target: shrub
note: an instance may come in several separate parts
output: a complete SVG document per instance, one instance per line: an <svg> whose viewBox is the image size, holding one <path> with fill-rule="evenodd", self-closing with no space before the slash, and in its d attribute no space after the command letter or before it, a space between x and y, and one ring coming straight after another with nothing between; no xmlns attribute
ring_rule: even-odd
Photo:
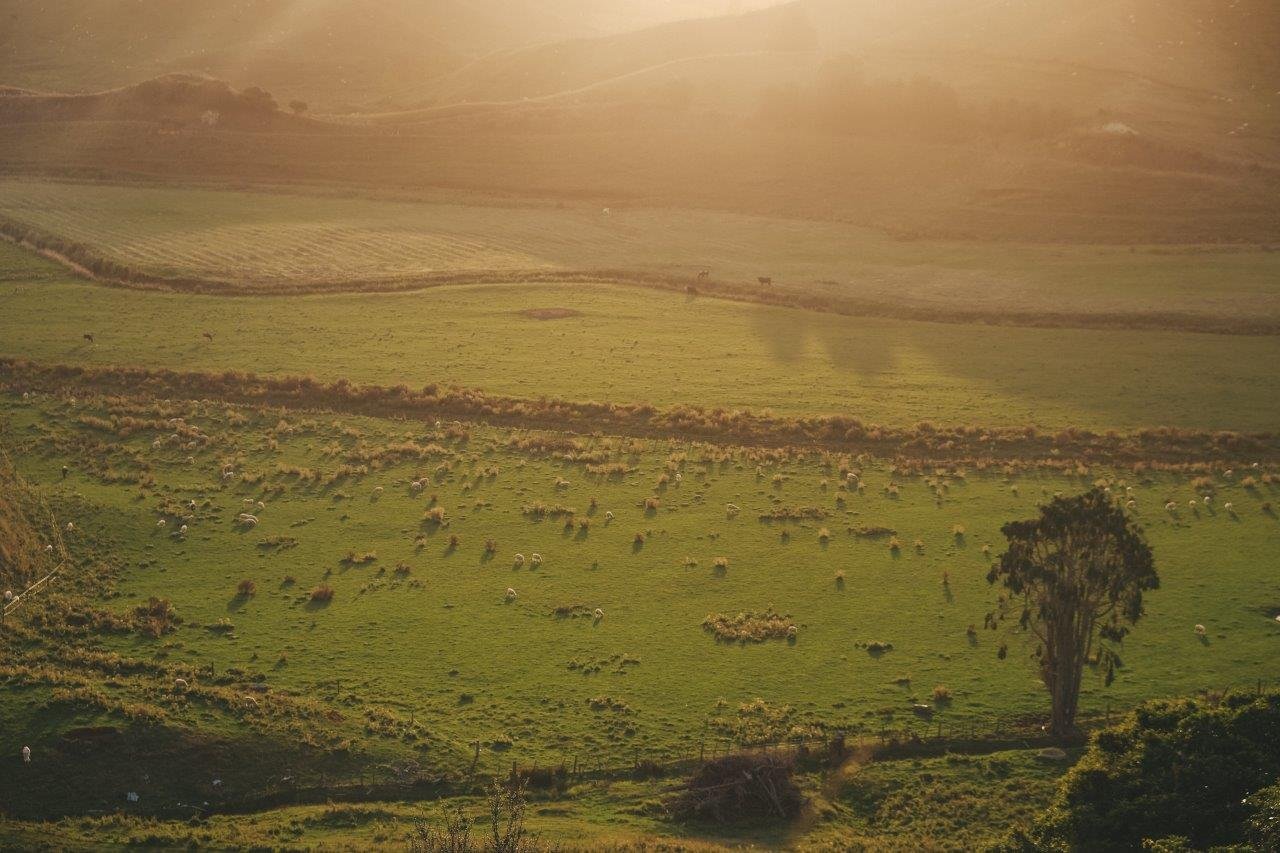
<svg viewBox="0 0 1280 853"><path fill-rule="evenodd" d="M135 608L134 621L136 629L141 635L152 638L156 638L176 630L176 626L182 621L177 615L169 600L152 596L146 603Z"/></svg>
<svg viewBox="0 0 1280 853"><path fill-rule="evenodd" d="M771 639L784 639L795 636L794 623L790 618L770 609L759 613L748 611L731 615L719 613L709 615L704 619L703 629L714 634L718 641L746 643L751 642L764 642Z"/></svg>
<svg viewBox="0 0 1280 853"><path fill-rule="evenodd" d="M310 594L310 601L320 603L327 603L331 601L334 595L334 590L328 584L321 584L313 589Z"/></svg>
<svg viewBox="0 0 1280 853"><path fill-rule="evenodd" d="M1119 724L1096 734L1086 754L1064 779L1055 802L1029 832L1035 849L1121 850L1142 848L1144 840L1179 835L1189 840L1188 849L1206 849L1239 844L1247 840L1247 822L1257 807L1250 796L1274 784L1280 765L1280 692L1260 695L1228 693L1218 701L1166 700L1146 702Z"/></svg>
<svg viewBox="0 0 1280 853"><path fill-rule="evenodd" d="M952 699L952 693L945 685L938 685L933 688L932 695L932 700L934 703L941 704L949 703Z"/></svg>
<svg viewBox="0 0 1280 853"><path fill-rule="evenodd" d="M439 506L434 506L424 512L423 521L429 524L438 526L444 524L446 520L446 514L444 508Z"/></svg>
<svg viewBox="0 0 1280 853"><path fill-rule="evenodd" d="M486 539L484 549L486 554L492 555L496 553L498 546L496 540L492 538Z"/></svg>
<svg viewBox="0 0 1280 853"><path fill-rule="evenodd" d="M753 753L730 755L702 764L668 801L667 806L672 817L680 821L713 821L719 823L732 823L766 818L784 820L795 817L804 805L804 797L793 780L794 766L791 759L782 755Z"/></svg>
<svg viewBox="0 0 1280 853"><path fill-rule="evenodd" d="M238 595L242 597L250 597L256 594L256 583L252 580L246 578L239 582L237 589Z"/></svg>

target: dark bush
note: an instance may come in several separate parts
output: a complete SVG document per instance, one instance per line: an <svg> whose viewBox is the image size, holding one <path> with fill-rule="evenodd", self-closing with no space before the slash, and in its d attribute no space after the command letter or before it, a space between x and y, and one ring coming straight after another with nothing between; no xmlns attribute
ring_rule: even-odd
<svg viewBox="0 0 1280 853"><path fill-rule="evenodd" d="M719 823L734 823L764 819L790 819L798 814L805 800L793 779L794 765L790 757L765 753L756 754L743 753L730 755L704 763L668 802L669 811L677 821L711 821Z"/></svg>

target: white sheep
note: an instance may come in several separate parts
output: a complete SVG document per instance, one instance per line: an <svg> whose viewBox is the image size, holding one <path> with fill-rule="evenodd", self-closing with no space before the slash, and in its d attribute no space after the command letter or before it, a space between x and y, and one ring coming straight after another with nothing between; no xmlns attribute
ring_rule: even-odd
<svg viewBox="0 0 1280 853"><path fill-rule="evenodd" d="M259 522L257 517L248 513L242 513L238 518L239 523L251 527L255 527Z"/></svg>
<svg viewBox="0 0 1280 853"><path fill-rule="evenodd" d="M4 598L5 602L9 602L13 600L15 594L10 590L6 590L4 593Z"/></svg>
<svg viewBox="0 0 1280 853"><path fill-rule="evenodd" d="M514 601L517 597L517 593L514 589L509 587L505 593L505 597L506 601Z"/></svg>
<svg viewBox="0 0 1280 853"><path fill-rule="evenodd" d="M1194 627L1194 631L1196 635L1201 636L1205 636L1206 632L1206 627L1202 624L1196 624Z"/></svg>
<svg viewBox="0 0 1280 853"><path fill-rule="evenodd" d="M189 684L184 678L176 678L174 682L174 687L175 691L179 691L186 692L189 688Z"/></svg>
<svg viewBox="0 0 1280 853"><path fill-rule="evenodd" d="M179 535L186 535L188 531L188 525L184 524L179 528Z"/></svg>
<svg viewBox="0 0 1280 853"><path fill-rule="evenodd" d="M248 695L243 695L241 698L245 706L256 710L259 708L259 704L256 698Z"/></svg>
<svg viewBox="0 0 1280 853"><path fill-rule="evenodd" d="M166 519L158 519L156 526L159 528L165 527L167 523Z"/></svg>
<svg viewBox="0 0 1280 853"><path fill-rule="evenodd" d="M732 516L736 516L740 511L740 507L735 504L731 503L726 503L726 511L728 515Z"/></svg>
<svg viewBox="0 0 1280 853"><path fill-rule="evenodd" d="M1132 510L1136 508L1136 500L1131 499L1126 502L1126 508Z"/></svg>
<svg viewBox="0 0 1280 853"><path fill-rule="evenodd" d="M1190 499L1188 502L1188 506L1194 510L1198 505L1196 499Z"/></svg>
<svg viewBox="0 0 1280 853"><path fill-rule="evenodd" d="M189 509L195 510L197 507L197 502L193 499L188 502Z"/></svg>
<svg viewBox="0 0 1280 853"><path fill-rule="evenodd" d="M514 562L516 566L522 566L525 561L525 556L521 553L516 553L514 556Z"/></svg>
<svg viewBox="0 0 1280 853"><path fill-rule="evenodd" d="M1233 502L1226 502L1224 505L1224 509L1229 513L1234 512L1234 506Z"/></svg>
<svg viewBox="0 0 1280 853"><path fill-rule="evenodd" d="M798 634L798 628L794 625L790 625L787 629L787 636L792 639L796 638Z"/></svg>
<svg viewBox="0 0 1280 853"><path fill-rule="evenodd" d="M256 499L250 498L244 498L242 501L243 504L249 505L254 503Z"/></svg>
<svg viewBox="0 0 1280 853"><path fill-rule="evenodd" d="M537 553L532 553L530 559L531 564L535 566L539 566L542 564L543 560L542 556Z"/></svg>
<svg viewBox="0 0 1280 853"><path fill-rule="evenodd" d="M604 618L604 613L603 609L598 607L594 610L593 615L594 620L598 622Z"/></svg>
<svg viewBox="0 0 1280 853"><path fill-rule="evenodd" d="M1165 503L1165 509L1170 512L1174 512L1177 508L1177 504L1172 500Z"/></svg>
<svg viewBox="0 0 1280 853"><path fill-rule="evenodd" d="M67 522L66 527L66 532L71 532L75 530L74 522Z"/></svg>
<svg viewBox="0 0 1280 853"><path fill-rule="evenodd" d="M614 517L613 511L606 511L605 516L606 521L612 521Z"/></svg>
<svg viewBox="0 0 1280 853"><path fill-rule="evenodd" d="M373 490L373 494L382 494L384 490L384 486L376 486Z"/></svg>
<svg viewBox="0 0 1280 853"><path fill-rule="evenodd" d="M425 488L425 484L420 480L413 480L410 485L411 491L416 493L421 491Z"/></svg>
<svg viewBox="0 0 1280 853"><path fill-rule="evenodd" d="M1211 496L1206 494L1203 498L1203 503L1207 506L1210 504L1211 500Z"/></svg>
<svg viewBox="0 0 1280 853"><path fill-rule="evenodd" d="M225 481L231 479L234 475L234 471L224 471L221 478Z"/></svg>
<svg viewBox="0 0 1280 853"><path fill-rule="evenodd" d="M259 499L255 504L255 507L259 510L265 510L265 503Z"/></svg>

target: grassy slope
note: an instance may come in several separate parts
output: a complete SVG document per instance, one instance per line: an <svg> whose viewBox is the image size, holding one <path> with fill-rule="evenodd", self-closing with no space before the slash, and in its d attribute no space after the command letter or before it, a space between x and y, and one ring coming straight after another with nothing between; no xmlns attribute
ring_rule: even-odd
<svg viewBox="0 0 1280 853"><path fill-rule="evenodd" d="M439 288L414 294L286 297L208 297L136 292L70 282L42 282L0 289L0 353L59 363L124 364L206 370L241 369L264 374L304 374L382 384L456 383L508 395L771 409L781 413L848 413L871 423L910 425L927 420L935 423L1127 429L1160 425L1269 431L1278 422L1280 379L1271 367L1280 357L1280 338L1129 332L995 328L852 318L600 285L485 285ZM523 309L573 307L581 316L549 321L526 318ZM81 339L86 331L97 336L92 346Z"/></svg>
<svg viewBox="0 0 1280 853"><path fill-rule="evenodd" d="M965 638L992 603L980 544L999 542L998 525L1031 512L1046 492L1078 490L1091 478L1019 476L1020 496L997 476L958 478L939 507L920 478L908 478L896 500L880 493L893 477L880 464L867 468L867 493L849 496L846 514L820 480L834 475L811 460L764 466L760 479L749 456L712 469L703 482L692 447L681 485L654 487L669 452L686 449L660 442L636 456L610 454L638 468L624 479L598 482L579 466L511 452L502 431L477 430L467 445L454 445L418 425L347 418L278 429L276 412L231 428L219 407L193 418L216 442L191 467L179 450L152 451L146 430L123 442L151 462L158 484L154 496L136 501L133 488L75 473L65 486L100 508L76 520L87 530L108 527L130 569L120 581L121 605L156 594L170 596L188 623L165 652L170 661L263 669L270 683L336 701L343 696L411 713L456 743L478 738L489 744L482 766L568 757L624 763L636 755L679 755L708 733L762 737L826 725L878 730L883 720L911 723L910 700L946 683L957 698L938 718L949 725L1043 710L1044 700L1030 664L1017 652L997 662L993 637ZM1268 677L1280 632L1266 609L1280 607L1280 589L1262 568L1275 558L1276 520L1260 504L1275 498L1222 481L1217 501L1234 501L1238 516L1219 510L1171 517L1159 509L1169 497L1184 502L1193 493L1187 482L1157 477L1136 487L1140 516L1154 545L1164 584L1149 601L1149 617L1125 646L1126 668L1110 691L1088 678L1083 703L1088 709ZM65 458L81 472L90 459L58 451L76 416L96 409L48 400L25 406L10 398L5 407L16 435L40 436L23 455L28 476L49 481ZM333 472L356 448L345 427L359 430L368 449L408 436L445 443L448 451L320 488L274 474L278 462ZM800 624L800 641L739 647L718 645L699 626L709 612L761 609L772 605ZM592 495L600 502L589 533L564 534L558 521L534 522L520 513L526 503L569 504L585 515ZM412 496L406 484L446 460L453 466L430 486L451 519L444 529L421 524L426 498ZM154 526L160 501L205 500L185 541ZM793 526L790 541L755 516L780 505L824 507L832 517ZM232 523L244 500L276 484L256 530L242 531ZM901 554L845 531L860 525L891 525L906 544ZM218 487L218 461L230 457L244 473L267 475L262 486ZM306 591L324 580L337 591L332 605L316 609L305 604ZM552 616L561 604L604 608L604 621ZM150 640L109 640L108 646L144 658L157 648ZM587 701L602 694L625 702L631 713L592 710ZM877 660L854 644L889 640L896 649ZM339 559L349 551L378 553L371 566L345 566ZM297 546L278 551L257 545L272 535L295 537ZM572 660L605 662L602 672L586 675L567 667ZM514 553L543 555L541 569L514 566ZM257 581L258 595L244 600L234 590L244 576ZM203 629L223 617L236 626L231 638ZM401 560L409 565L418 587L390 571ZM657 492L664 507L648 513L637 503ZM1211 627L1203 645L1190 630L1198 621ZM498 543L497 555L486 559L481 544L489 537ZM723 577L711 565L718 555L731 560ZM739 503L743 515L727 519L725 503ZM820 524L833 531L828 546L817 539ZM516 603L503 603L508 585L520 593ZM616 655L635 657L639 664L617 666ZM954 523L968 528L962 540L951 535ZM634 533L647 531L643 547L633 546ZM263 449L273 433L280 449Z"/></svg>
<svg viewBox="0 0 1280 853"><path fill-rule="evenodd" d="M1280 254L1256 251L1158 252L1086 247L996 246L968 243L893 240L877 232L844 224L692 211L625 208L605 217L597 207L479 206L454 203L413 203L208 190L81 185L10 179L0 183L0 214L92 247L111 259L153 274L258 281L267 289L273 282L372 280L453 271L614 269L691 275L706 267L718 280L751 281L761 274L774 277L779 289L854 297L895 306L1019 313L1052 312L1109 315L1152 311L1255 320L1280 319Z"/></svg>

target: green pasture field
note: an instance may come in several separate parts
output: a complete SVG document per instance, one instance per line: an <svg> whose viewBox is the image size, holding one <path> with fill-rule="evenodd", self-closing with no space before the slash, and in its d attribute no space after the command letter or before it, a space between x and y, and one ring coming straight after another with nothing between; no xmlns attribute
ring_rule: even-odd
<svg viewBox="0 0 1280 853"><path fill-rule="evenodd" d="M1185 477L1092 472L1084 476L968 471L895 474L885 462L851 460L865 488L846 488L838 459L718 449L676 442L534 434L481 427L234 409L218 403L150 404L7 396L0 412L22 473L85 506L69 542L94 541L123 564L117 597L101 606L122 611L153 595L170 598L185 624L161 640L106 635L100 646L131 656L261 672L269 684L343 703L375 703L425 723L459 752L480 741L482 768L497 771L511 761L617 762L686 755L706 741L749 741L834 731L876 733L884 726L983 727L1045 712L1047 701L1023 642L1011 636L1008 659L997 659L1001 637L981 629L996 596L984 578L1004 521L1030 516L1048 495L1081 491L1103 477L1119 495L1132 485L1135 511L1153 546L1163 583L1123 651L1124 666L1111 689L1089 676L1081 702L1087 712L1272 677L1280 639L1280 586L1271 568L1280 556L1275 486L1242 484L1243 472L1216 475L1213 504L1189 510L1200 494ZM772 609L797 628L797 638L744 644L718 642L702 625L707 615ZM940 684L953 694L926 721L912 710ZM206 437L172 439L171 417L181 417ZM538 505L571 511L574 524L525 512ZM810 513L800 522L760 519L787 508ZM310 590L325 583L335 592L327 605L309 601ZM624 473L591 473L587 465L619 466ZM243 579L255 581L256 595L236 593ZM256 514L257 526L236 523L241 512ZM893 644L877 655L861 644Z"/></svg>
<svg viewBox="0 0 1280 853"><path fill-rule="evenodd" d="M1280 338L1158 332L1000 328L849 317L608 285L554 284L448 286L415 293L268 297L203 296L113 289L83 282L37 280L0 287L0 354L48 362L211 371L234 369L268 375L304 375L382 385L455 384L510 396L771 410L783 414L850 414L869 424L908 426L922 423L1133 429L1150 426L1271 431L1280 421ZM526 313L561 308L577 313L558 319L535 319Z"/></svg>
<svg viewBox="0 0 1280 853"><path fill-rule="evenodd" d="M368 281L442 273L613 270L692 276L704 268L716 279L741 283L772 276L779 291L854 298L901 309L1030 314L1118 315L1169 314L1253 322L1280 320L1280 253L1239 249L1089 247L897 240L873 230L842 223L632 206L604 210L594 205L451 200L419 203L264 192L62 183L8 177L0 182L0 215L86 245L110 259L151 274L226 279L270 288L290 283Z"/></svg>

